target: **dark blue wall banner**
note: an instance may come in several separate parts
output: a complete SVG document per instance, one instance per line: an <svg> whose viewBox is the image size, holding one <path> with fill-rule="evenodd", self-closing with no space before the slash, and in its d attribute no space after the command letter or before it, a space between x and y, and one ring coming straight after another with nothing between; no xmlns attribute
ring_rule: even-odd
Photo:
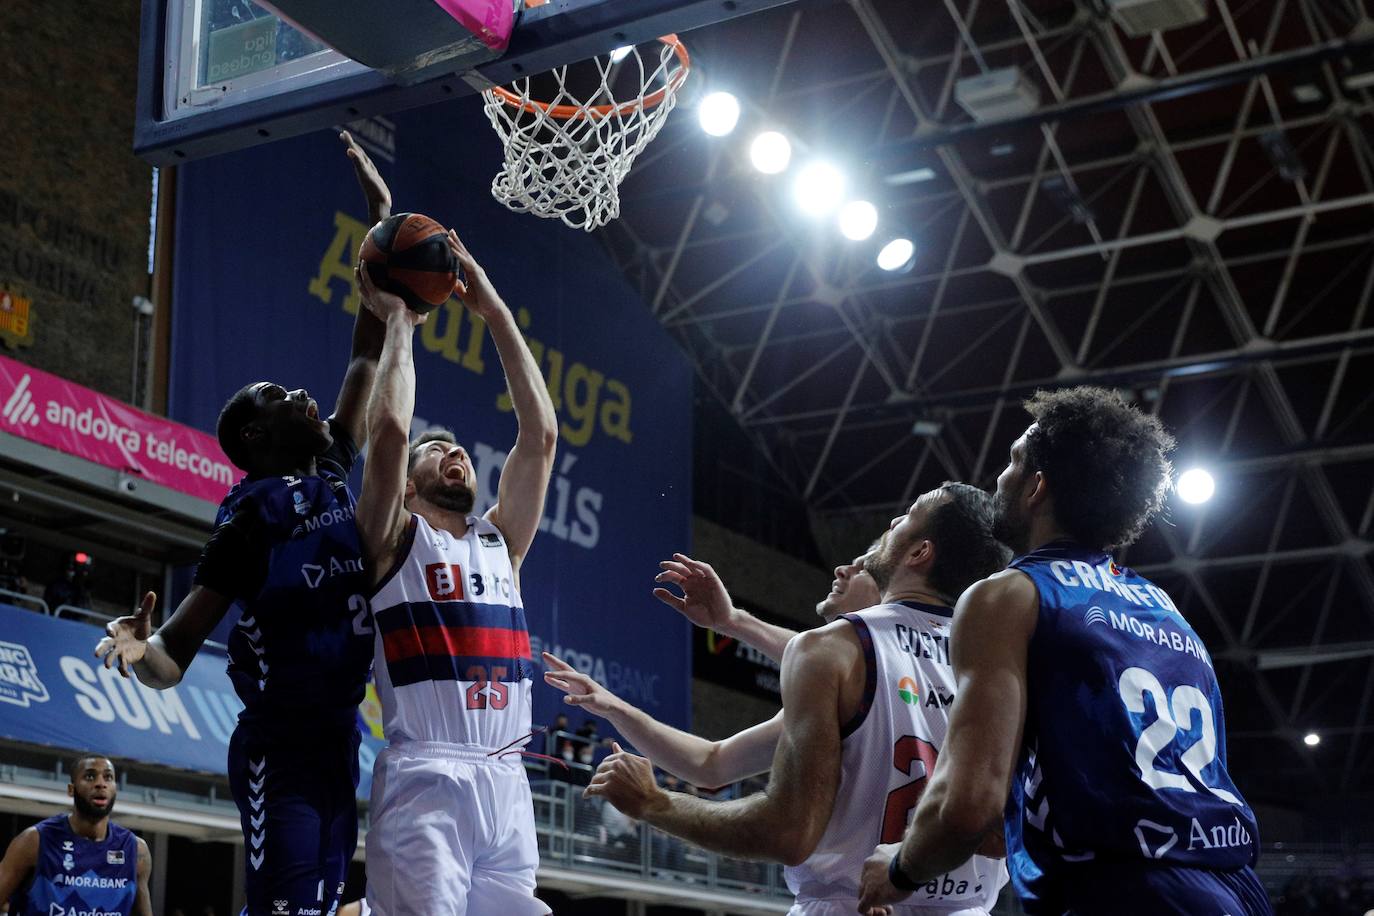
<svg viewBox="0 0 1374 916"><path fill-rule="evenodd" d="M548 384L561 422L559 448L540 533L521 572L522 588L536 662L542 647L559 653L628 700L681 728L690 723L690 640L686 623L650 597L658 560L689 546L691 366L593 238L555 223L506 211L489 196L500 150L474 99L354 125L393 191L395 211L419 211L457 229L516 316ZM180 167L178 175L170 413L173 419L211 431L222 403L243 384L262 379L308 388L324 410L333 403L345 366L353 320L360 303L352 269L368 226L361 193L335 133L323 132ZM517 431L498 357L484 327L453 298L422 326L416 336L416 431L434 424L451 427L472 455L478 478L478 512L493 504L500 469ZM536 680L535 722L551 723L562 696Z"/></svg>
<svg viewBox="0 0 1374 916"><path fill-rule="evenodd" d="M0 738L54 748L66 752L93 752L136 761L221 776L225 775L228 743L242 706L233 690L223 656L206 651L199 654L178 686L157 691L102 665L92 654L103 633L100 628L0 604ZM360 758L364 769L358 797L366 799L370 791L371 763L384 744L369 732L376 712L364 703L359 723L364 735Z"/></svg>

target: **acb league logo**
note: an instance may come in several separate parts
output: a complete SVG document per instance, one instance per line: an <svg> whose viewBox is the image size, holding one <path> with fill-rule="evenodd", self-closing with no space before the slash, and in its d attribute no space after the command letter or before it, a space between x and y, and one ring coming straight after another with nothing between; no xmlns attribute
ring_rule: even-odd
<svg viewBox="0 0 1374 916"><path fill-rule="evenodd" d="M26 646L7 642L0 642L0 701L26 707L33 703L46 702L49 698L48 692L39 678L37 668Z"/></svg>

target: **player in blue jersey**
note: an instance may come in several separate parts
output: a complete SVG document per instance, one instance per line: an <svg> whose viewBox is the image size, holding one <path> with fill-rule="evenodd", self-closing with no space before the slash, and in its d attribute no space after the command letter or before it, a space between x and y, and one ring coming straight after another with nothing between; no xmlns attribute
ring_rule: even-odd
<svg viewBox="0 0 1374 916"><path fill-rule="evenodd" d="M1018 553L1008 569L973 586L959 602L950 644L959 690L943 755L897 855L882 847L865 863L862 906L875 907L901 899L908 889L966 859L1003 814L1012 880L1026 913L1086 916L1253 916L1272 912L1253 868L1259 848L1257 821L1227 772L1224 720L1218 684L1207 649L1164 590L1113 561L1110 551L1134 542L1161 507L1170 484L1172 439L1155 417L1139 412L1113 390L1081 387L1037 394L1025 404L1035 421L1014 444L997 488L999 536Z"/></svg>
<svg viewBox="0 0 1374 916"><path fill-rule="evenodd" d="M219 416L217 435L227 456L247 474L223 500L189 594L156 633L151 632L152 593L147 594L137 614L113 622L96 653L158 690L177 684L203 642L234 604L241 610L229 639L229 675L244 707L229 745L228 775L244 832L248 916L331 914L341 902L346 869L357 847L358 731L355 718L372 660L372 624L365 595L369 586L354 518L355 500L346 482L365 435L365 413L385 328L367 309L358 310L351 355L333 415L324 421L310 394L265 381L246 386L231 398ZM346 133L342 135L375 221L390 214L390 193L363 150Z"/></svg>
<svg viewBox="0 0 1374 916"><path fill-rule="evenodd" d="M0 864L0 901L9 900L11 916L51 916L58 913L98 913L104 916L153 916L147 881L151 872L151 855L144 840L110 820L117 794L115 768L108 758L90 754L70 761L68 794L73 800L71 812L51 817L21 832L10 844Z"/></svg>

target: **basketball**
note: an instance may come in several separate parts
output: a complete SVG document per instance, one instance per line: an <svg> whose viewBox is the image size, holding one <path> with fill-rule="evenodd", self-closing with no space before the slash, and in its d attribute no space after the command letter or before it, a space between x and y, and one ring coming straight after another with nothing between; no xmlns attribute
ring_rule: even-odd
<svg viewBox="0 0 1374 916"><path fill-rule="evenodd" d="M429 217L414 213L398 213L379 221L367 234L361 249L361 257L370 278L378 288L401 297L412 311L424 314L436 309L450 297L458 277L458 262L449 247L445 228Z"/></svg>

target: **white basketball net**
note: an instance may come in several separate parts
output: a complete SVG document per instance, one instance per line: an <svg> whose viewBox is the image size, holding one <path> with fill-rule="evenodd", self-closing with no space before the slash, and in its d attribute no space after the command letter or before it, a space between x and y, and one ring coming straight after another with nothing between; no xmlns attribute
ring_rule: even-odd
<svg viewBox="0 0 1374 916"><path fill-rule="evenodd" d="M649 50L632 49L617 63L607 54L573 66L582 68L579 78L592 85L587 68L595 64L600 86L584 101L573 95L567 86L568 66L550 72L557 86L554 98L532 99L529 78L523 78L505 89L515 98L506 100L493 89L483 91L485 113L505 145L504 165L492 183L492 196L512 210L560 220L570 227L591 231L620 216L619 186L642 149L657 135L676 102L676 91L687 74L672 45L665 41L654 43L659 50L656 67ZM632 83L638 68L638 96L617 100L611 88L612 76L620 83ZM646 98L661 90L663 99L657 104L646 104Z"/></svg>

